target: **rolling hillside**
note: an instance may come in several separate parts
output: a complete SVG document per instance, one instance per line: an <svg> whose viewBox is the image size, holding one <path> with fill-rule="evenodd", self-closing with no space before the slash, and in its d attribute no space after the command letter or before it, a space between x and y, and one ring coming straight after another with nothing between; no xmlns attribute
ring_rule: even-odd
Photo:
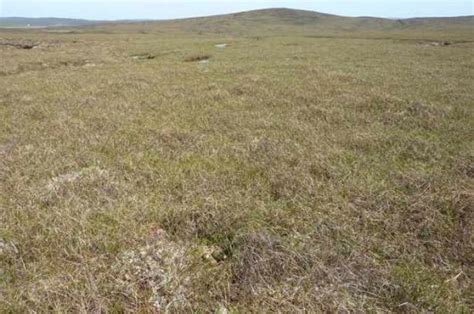
<svg viewBox="0 0 474 314"><path fill-rule="evenodd" d="M265 9L238 13L205 17L160 21L152 21L129 23L113 22L100 26L93 26L89 29L96 29L126 33L134 32L149 33L159 32L164 33L187 33L200 35L207 34L238 36L293 36L297 34L305 36L351 36L355 33L360 36L383 37L399 35L404 38L417 38L421 35L417 32L423 32L423 36L429 35L434 39L444 37L439 34L449 30L453 30L457 38L465 40L472 38L474 26L474 16L434 18L390 19L371 17L348 17L326 14L310 11L287 9Z"/></svg>
<svg viewBox="0 0 474 314"><path fill-rule="evenodd" d="M226 33L233 34L261 32L265 31L285 33L290 30L318 30L339 32L344 31L374 31L416 29L463 28L469 31L474 31L474 16L427 18L391 19L372 17L346 17L310 11L281 8L279 9L266 9L230 14L174 20L154 21L124 20L107 22L77 19L49 18L28 18L14 17L0 18L0 27L24 28L28 27L60 27L99 26L105 23L113 27L125 26L128 30L143 27L161 27L196 32Z"/></svg>
<svg viewBox="0 0 474 314"><path fill-rule="evenodd" d="M338 30L388 30L392 29L413 28L421 26L436 27L441 26L446 27L463 25L469 27L474 27L474 16L456 17L424 18L398 19L389 19L373 17L349 17L333 15L310 11L287 9L264 9L233 14L184 20L180 21L182 23L189 23L190 26L201 26L205 27L214 24L218 25L223 24L229 28L239 26L245 26L249 27L259 25L268 25L294 26Z"/></svg>

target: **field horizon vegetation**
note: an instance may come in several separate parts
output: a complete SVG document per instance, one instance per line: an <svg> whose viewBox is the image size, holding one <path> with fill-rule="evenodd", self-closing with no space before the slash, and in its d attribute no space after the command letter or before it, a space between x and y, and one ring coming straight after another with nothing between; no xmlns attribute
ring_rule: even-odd
<svg viewBox="0 0 474 314"><path fill-rule="evenodd" d="M474 17L410 19L351 18L287 9L273 9L202 18L30 29L0 29L0 312L138 312L149 313L184 312L236 313L245 312L472 312L474 308L474 53Z"/></svg>

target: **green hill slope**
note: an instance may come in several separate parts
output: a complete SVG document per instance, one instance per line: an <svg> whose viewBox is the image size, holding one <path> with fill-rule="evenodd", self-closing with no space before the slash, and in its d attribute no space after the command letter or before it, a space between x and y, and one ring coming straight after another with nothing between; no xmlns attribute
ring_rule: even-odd
<svg viewBox="0 0 474 314"><path fill-rule="evenodd" d="M377 33L377 36L385 36L390 32L404 32L404 37L411 36L417 37L416 31L423 31L425 36L428 32L434 32L455 30L457 34L464 34L462 38L471 37L474 27L474 16L437 18L390 19L371 17L349 17L333 15L310 11L287 9L265 9L224 15L162 21L152 21L132 23L111 23L106 26L109 30L114 30L122 32L131 32L135 31L148 32L184 32L196 34L219 34L237 36L250 36L271 35L275 36L288 35L332 35L351 32ZM415 31L412 35L404 30ZM438 37L434 34L434 38Z"/></svg>

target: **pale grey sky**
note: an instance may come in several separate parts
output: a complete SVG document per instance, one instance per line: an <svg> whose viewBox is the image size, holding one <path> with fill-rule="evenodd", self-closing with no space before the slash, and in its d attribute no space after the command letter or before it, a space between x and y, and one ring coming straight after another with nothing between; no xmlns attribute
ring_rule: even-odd
<svg viewBox="0 0 474 314"><path fill-rule="evenodd" d="M273 7L282 7L304 9L341 15L356 16L403 17L428 16L446 16L473 15L473 0L352 0L315 0L311 1L257 0L252 1L226 0L121 0L0 0L0 16L49 17L58 17L96 19L167 19L210 15Z"/></svg>

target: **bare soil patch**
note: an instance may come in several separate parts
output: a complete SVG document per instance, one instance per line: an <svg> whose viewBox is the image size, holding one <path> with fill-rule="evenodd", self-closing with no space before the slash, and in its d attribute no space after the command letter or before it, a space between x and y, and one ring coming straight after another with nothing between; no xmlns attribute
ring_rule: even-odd
<svg viewBox="0 0 474 314"><path fill-rule="evenodd" d="M18 41L0 40L0 46L4 46L13 47L19 49L23 49L27 50L32 49L39 46L39 44L38 43L26 42Z"/></svg>
<svg viewBox="0 0 474 314"><path fill-rule="evenodd" d="M210 55L194 55L189 57L188 57L183 61L188 62L197 62L208 61L212 58L211 57Z"/></svg>

